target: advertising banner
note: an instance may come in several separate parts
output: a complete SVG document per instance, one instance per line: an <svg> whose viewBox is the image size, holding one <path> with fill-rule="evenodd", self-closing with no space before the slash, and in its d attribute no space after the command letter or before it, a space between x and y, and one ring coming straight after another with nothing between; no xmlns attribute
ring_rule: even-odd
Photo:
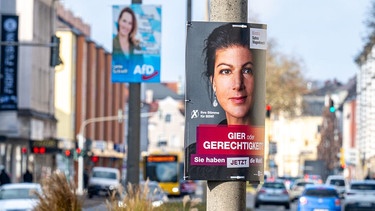
<svg viewBox="0 0 375 211"><path fill-rule="evenodd" d="M243 180L256 183L264 180L264 149L265 97L265 67L267 42L266 25L261 24L239 23L205 22L189 22L187 26L186 73L186 114L185 137L185 179L219 181Z"/></svg>
<svg viewBox="0 0 375 211"><path fill-rule="evenodd" d="M6 45L1 45L0 74L0 110L17 110L18 104L17 82L18 62L18 45L8 45L4 44ZM1 42L18 42L18 16L12 15L1 15Z"/></svg>
<svg viewBox="0 0 375 211"><path fill-rule="evenodd" d="M121 83L160 82L161 60L161 6L136 4L122 6L116 5L113 6L113 28L112 37L113 41L112 62L112 72L111 74L113 83Z"/></svg>

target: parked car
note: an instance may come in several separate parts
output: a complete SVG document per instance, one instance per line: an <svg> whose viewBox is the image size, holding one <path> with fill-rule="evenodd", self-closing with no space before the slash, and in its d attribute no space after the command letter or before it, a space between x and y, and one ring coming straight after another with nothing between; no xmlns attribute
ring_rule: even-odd
<svg viewBox="0 0 375 211"><path fill-rule="evenodd" d="M338 193L336 188L335 187L331 185L319 184L316 184L312 185L306 185L304 191L300 197L298 201L297 210L300 211L322 210L331 211L341 211L341 201Z"/></svg>
<svg viewBox="0 0 375 211"><path fill-rule="evenodd" d="M89 180L88 185L88 197L91 198L95 195L110 195L115 191L120 194L123 190L123 186L122 188L120 173L119 169L115 168L105 167L94 167L92 170Z"/></svg>
<svg viewBox="0 0 375 211"><path fill-rule="evenodd" d="M298 199L302 194L305 189L305 186L309 184L316 184L316 181L303 179L299 179L295 181L291 187L290 192L291 200L293 201Z"/></svg>
<svg viewBox="0 0 375 211"><path fill-rule="evenodd" d="M157 181L151 181L147 180L149 181L141 181L139 185L140 189L141 196L145 196L147 200L151 201L153 207L158 207L162 205L169 200L168 195L160 186ZM127 207L126 203L130 201L126 199L127 193L127 191L123 191L122 200L119 200L119 207Z"/></svg>
<svg viewBox="0 0 375 211"><path fill-rule="evenodd" d="M316 182L318 184L323 184L323 181L321 175L315 174L305 174L304 177L304 179L312 180Z"/></svg>
<svg viewBox="0 0 375 211"><path fill-rule="evenodd" d="M361 181L352 181L349 186L345 195L344 205L344 209L345 211L354 210L375 210L375 181L373 180L363 180Z"/></svg>
<svg viewBox="0 0 375 211"><path fill-rule="evenodd" d="M36 206L40 199L37 197L37 193L42 194L42 189L40 184L36 183L11 183L9 184L5 184L0 187L0 210L21 210L25 211L32 210Z"/></svg>
<svg viewBox="0 0 375 211"><path fill-rule="evenodd" d="M344 177L345 176L339 175L329 175L326 180L325 184L330 185L331 185L335 186L339 193L340 197L344 197L345 191L346 193L347 183Z"/></svg>
<svg viewBox="0 0 375 211"><path fill-rule="evenodd" d="M151 200L152 202L153 207L158 207L169 200L168 198L168 194L161 188L157 182L153 181L142 181L140 184L141 189L142 191L146 190L146 186L147 184L148 195L147 193L147 198Z"/></svg>
<svg viewBox="0 0 375 211"><path fill-rule="evenodd" d="M279 176L278 175L277 180L283 180L285 185L287 189L290 189L292 185L293 185L296 180L301 179L301 177L285 176Z"/></svg>
<svg viewBox="0 0 375 211"><path fill-rule="evenodd" d="M196 191L197 187L197 185L195 181L191 180L186 180L182 179L180 182L180 191L181 195L194 195Z"/></svg>
<svg viewBox="0 0 375 211"><path fill-rule="evenodd" d="M255 208L257 208L261 205L283 205L286 209L290 209L290 202L291 202L289 193L283 181L277 181L279 180L276 181L264 182L257 190L255 198L255 205L254 203Z"/></svg>

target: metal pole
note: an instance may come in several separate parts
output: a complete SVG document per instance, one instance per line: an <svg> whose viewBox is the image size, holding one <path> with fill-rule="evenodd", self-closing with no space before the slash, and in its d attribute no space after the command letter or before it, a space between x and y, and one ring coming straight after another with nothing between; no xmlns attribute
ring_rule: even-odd
<svg viewBox="0 0 375 211"><path fill-rule="evenodd" d="M246 210L246 181L207 181L207 211L226 210L241 211ZM247 22L248 0L210 0L209 16L209 20L219 22Z"/></svg>
<svg viewBox="0 0 375 211"><path fill-rule="evenodd" d="M140 160L140 107L141 103L140 98L141 83L129 83L129 107L128 114L129 112L128 127L128 136L127 140L128 144L127 159L126 184L128 183L135 184L139 184L140 170L139 164ZM141 4L143 0L132 0L132 3L137 3Z"/></svg>
<svg viewBox="0 0 375 211"><path fill-rule="evenodd" d="M82 156L78 156L78 184L77 193L80 195L84 194L83 193L83 169L84 167L83 162L83 158ZM78 148L82 149L84 145L85 139L84 135L79 134L77 137L78 139Z"/></svg>

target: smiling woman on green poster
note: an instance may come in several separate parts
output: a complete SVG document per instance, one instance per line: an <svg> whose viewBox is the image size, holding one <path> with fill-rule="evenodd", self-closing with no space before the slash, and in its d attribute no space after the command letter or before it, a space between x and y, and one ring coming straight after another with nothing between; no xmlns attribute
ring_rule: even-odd
<svg viewBox="0 0 375 211"><path fill-rule="evenodd" d="M266 34L265 25L241 23L214 23L192 22L188 27L187 72L186 117L185 150L185 178L190 179L215 180L243 180L258 182L263 179L264 133L264 113L259 113L259 108L264 106L265 83L264 79L265 71L265 62ZM199 31L200 35L208 32L207 38L203 40L193 34ZM199 55L204 58L195 57L197 51L202 51ZM203 86L207 93L201 91ZM192 60L200 61L193 64ZM195 74L200 70L201 74ZM198 79L197 75L203 76Z"/></svg>

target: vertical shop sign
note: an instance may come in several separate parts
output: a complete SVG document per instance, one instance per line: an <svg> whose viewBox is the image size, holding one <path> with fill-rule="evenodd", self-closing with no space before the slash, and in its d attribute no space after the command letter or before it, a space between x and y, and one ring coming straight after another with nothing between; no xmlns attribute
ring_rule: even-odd
<svg viewBox="0 0 375 211"><path fill-rule="evenodd" d="M17 110L18 99L17 90L17 80L18 50L18 46L16 45L7 44L6 42L18 42L18 16L12 15L2 15L1 20L1 41L6 44L1 45L0 82L0 110Z"/></svg>

